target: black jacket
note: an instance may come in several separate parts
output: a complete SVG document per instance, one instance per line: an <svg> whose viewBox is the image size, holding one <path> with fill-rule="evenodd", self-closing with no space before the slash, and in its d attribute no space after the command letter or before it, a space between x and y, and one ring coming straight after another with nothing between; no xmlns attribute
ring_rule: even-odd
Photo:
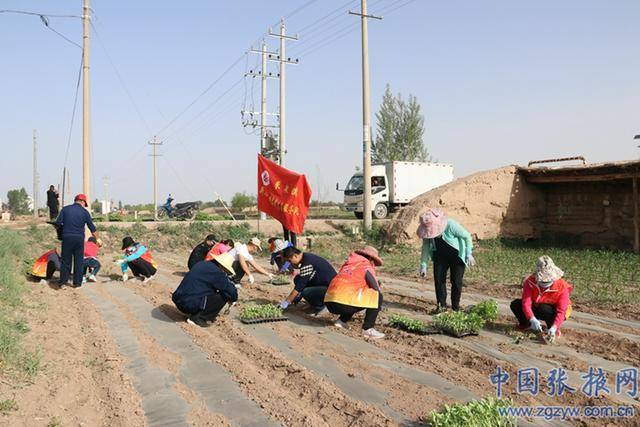
<svg viewBox="0 0 640 427"><path fill-rule="evenodd" d="M218 292L226 301L232 302L237 301L238 297L237 291L235 286L229 279L227 275L216 263L209 261L204 261L198 263L188 272L172 295L172 299L178 309L184 313L193 314L203 309L204 298Z"/></svg>
<svg viewBox="0 0 640 427"><path fill-rule="evenodd" d="M50 208L58 209L59 207L59 203L58 196L57 192L48 189L47 194L47 206Z"/></svg>
<svg viewBox="0 0 640 427"><path fill-rule="evenodd" d="M195 247L192 251L189 257L188 262L188 269L191 270L196 263L204 260L207 254L211 248L205 243L207 242L202 242Z"/></svg>

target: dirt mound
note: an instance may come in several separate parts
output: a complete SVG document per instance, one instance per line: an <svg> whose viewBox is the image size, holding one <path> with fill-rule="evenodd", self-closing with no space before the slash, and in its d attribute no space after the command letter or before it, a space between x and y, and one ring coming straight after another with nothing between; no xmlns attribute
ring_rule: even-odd
<svg viewBox="0 0 640 427"><path fill-rule="evenodd" d="M536 235L541 211L544 207L544 196L540 191L526 184L519 174L516 165L477 173L461 178L416 197L412 202L401 210L388 228L390 238L396 243L417 239L418 216L429 207L441 207L452 217L465 226L476 239L487 239L499 236L528 238Z"/></svg>

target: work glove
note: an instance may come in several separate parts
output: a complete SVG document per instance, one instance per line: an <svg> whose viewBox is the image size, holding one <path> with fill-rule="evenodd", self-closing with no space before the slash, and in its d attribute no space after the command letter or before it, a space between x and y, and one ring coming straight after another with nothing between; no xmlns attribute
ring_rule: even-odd
<svg viewBox="0 0 640 427"><path fill-rule="evenodd" d="M537 318L533 317L530 321L530 326L533 331L540 332L542 331L542 327L541 323Z"/></svg>
<svg viewBox="0 0 640 427"><path fill-rule="evenodd" d="M250 284L254 284L255 283L255 279L253 275L250 274L248 277L248 280Z"/></svg>
<svg viewBox="0 0 640 427"><path fill-rule="evenodd" d="M125 282L128 280L128 276L127 273L123 273L122 277L122 281Z"/></svg>
<svg viewBox="0 0 640 427"><path fill-rule="evenodd" d="M284 299L280 304L280 308L283 310L286 310L290 304L288 300Z"/></svg>
<svg viewBox="0 0 640 427"><path fill-rule="evenodd" d="M268 276L270 280L273 280L275 277L275 275L271 273L269 273Z"/></svg>
<svg viewBox="0 0 640 427"><path fill-rule="evenodd" d="M125 262L124 259L119 259L115 261L114 260L114 264L118 266L120 266Z"/></svg>
<svg viewBox="0 0 640 427"><path fill-rule="evenodd" d="M554 325L548 329L547 335L549 339L555 339L557 331L557 327Z"/></svg>
<svg viewBox="0 0 640 427"><path fill-rule="evenodd" d="M422 277L426 277L427 273L427 266L425 265L420 267L420 276Z"/></svg>
<svg viewBox="0 0 640 427"><path fill-rule="evenodd" d="M476 264L476 262L472 254L470 253L469 253L466 258L466 263L469 268L474 267Z"/></svg>

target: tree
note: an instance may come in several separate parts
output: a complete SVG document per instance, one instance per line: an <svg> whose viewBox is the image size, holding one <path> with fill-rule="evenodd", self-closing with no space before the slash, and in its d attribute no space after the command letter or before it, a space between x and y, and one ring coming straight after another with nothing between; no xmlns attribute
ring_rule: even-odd
<svg viewBox="0 0 640 427"><path fill-rule="evenodd" d="M403 100L401 94L394 96L391 91L390 86L387 84L380 108L376 114L377 124L376 138L372 145L372 162L377 163L392 161L429 161L430 157L423 143L424 125L424 118L420 112L420 106L415 96L410 95L407 101Z"/></svg>
<svg viewBox="0 0 640 427"><path fill-rule="evenodd" d="M238 191L233 197L231 203L233 208L240 210L250 207L255 206L257 203L256 197L252 195L249 195L244 192L240 193Z"/></svg>
<svg viewBox="0 0 640 427"><path fill-rule="evenodd" d="M91 211L95 213L100 212L101 212L102 208L102 203L96 198L92 204L91 205Z"/></svg>
<svg viewBox="0 0 640 427"><path fill-rule="evenodd" d="M20 189L9 190L7 194L7 198L9 210L15 215L22 215L30 213L29 202L29 198L25 188Z"/></svg>

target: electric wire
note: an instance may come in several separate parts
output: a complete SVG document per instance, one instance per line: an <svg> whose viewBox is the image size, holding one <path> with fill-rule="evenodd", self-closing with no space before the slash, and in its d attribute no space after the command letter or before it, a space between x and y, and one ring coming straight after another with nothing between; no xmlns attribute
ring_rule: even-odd
<svg viewBox="0 0 640 427"><path fill-rule="evenodd" d="M80 84L81 80L83 63L83 54L80 61L80 65L77 78L73 105L72 112L69 129L65 154L64 161L64 168L66 168L68 163L68 159L71 143L74 122L77 108L79 89Z"/></svg>

